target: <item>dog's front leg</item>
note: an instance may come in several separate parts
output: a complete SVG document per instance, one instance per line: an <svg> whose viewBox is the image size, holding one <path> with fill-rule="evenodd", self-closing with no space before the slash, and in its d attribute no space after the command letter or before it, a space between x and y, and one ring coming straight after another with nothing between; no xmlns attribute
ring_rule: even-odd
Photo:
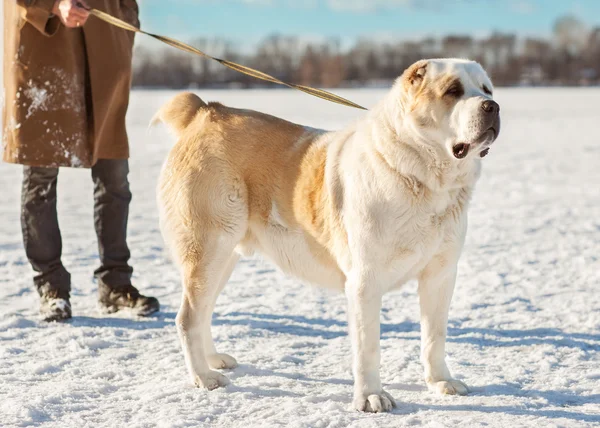
<svg viewBox="0 0 600 428"><path fill-rule="evenodd" d="M376 412L390 411L395 405L393 398L386 392L382 388L379 372L380 360L380 315L382 291L380 286L372 275L364 274L357 274L349 277L346 283L345 292L348 302L349 327L352 345L353 357L354 392L353 407L359 411Z"/></svg>
<svg viewBox="0 0 600 428"><path fill-rule="evenodd" d="M438 393L448 395L465 395L469 392L467 386L462 382L452 378L445 361L445 350L448 314L456 279L456 268L442 271L434 263L425 270L419 279L419 294L421 314L421 359L424 366L425 379L429 389Z"/></svg>

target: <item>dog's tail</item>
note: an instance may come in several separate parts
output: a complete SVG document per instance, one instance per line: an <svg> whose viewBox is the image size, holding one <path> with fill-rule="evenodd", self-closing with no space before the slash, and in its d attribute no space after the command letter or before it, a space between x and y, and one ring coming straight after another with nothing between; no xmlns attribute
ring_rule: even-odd
<svg viewBox="0 0 600 428"><path fill-rule="evenodd" d="M183 132L191 123L202 108L208 105L195 94L187 92L188 93L182 93L176 96L159 109L151 121L150 126L156 125L159 122L164 123L179 137Z"/></svg>

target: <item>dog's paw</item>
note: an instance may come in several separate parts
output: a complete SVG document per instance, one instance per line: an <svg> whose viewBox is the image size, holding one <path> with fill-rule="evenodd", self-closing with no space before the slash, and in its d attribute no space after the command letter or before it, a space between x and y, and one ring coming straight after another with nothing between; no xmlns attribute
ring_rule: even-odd
<svg viewBox="0 0 600 428"><path fill-rule="evenodd" d="M229 379L225 376L218 372L214 371L211 371L207 373L202 375L197 375L194 380L195 385L200 388L204 388L209 390L213 390L220 387L223 387L229 384Z"/></svg>
<svg viewBox="0 0 600 428"><path fill-rule="evenodd" d="M236 359L231 356L227 354L221 353L211 355L207 356L207 360L209 365L211 369L232 369L238 366Z"/></svg>
<svg viewBox="0 0 600 428"><path fill-rule="evenodd" d="M396 407L396 402L390 394L383 390L378 394L373 394L366 396L362 395L354 398L353 403L354 408L359 411L375 413L388 412L392 410L392 408Z"/></svg>
<svg viewBox="0 0 600 428"><path fill-rule="evenodd" d="M466 395L469 393L469 389L466 384L459 380L453 379L442 381L430 381L427 383L429 390L437 393L441 395Z"/></svg>

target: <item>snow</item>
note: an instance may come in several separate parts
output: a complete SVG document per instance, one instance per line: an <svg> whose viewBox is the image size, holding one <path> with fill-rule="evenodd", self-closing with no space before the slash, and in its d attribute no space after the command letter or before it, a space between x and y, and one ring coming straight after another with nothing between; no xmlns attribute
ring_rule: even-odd
<svg viewBox="0 0 600 428"><path fill-rule="evenodd" d="M49 95L48 88L39 88L35 86L31 80L28 83L29 87L24 91L26 95L31 102L26 117L28 120L38 109L43 111L47 109L46 103L48 99ZM17 93L19 99L20 97L20 93ZM51 129L47 129L48 134Z"/></svg>
<svg viewBox="0 0 600 428"><path fill-rule="evenodd" d="M362 414L350 410L352 386L344 296L300 284L257 257L241 261L218 302L213 327L219 350L235 356L241 367L227 373L232 382L227 388L210 392L193 388L188 379L174 324L180 297L179 278L165 251L158 227L154 188L160 167L173 141L163 128L146 131L155 110L175 93L134 91L128 121L132 143L131 182L134 198L131 208L129 242L132 249L135 283L142 291L160 298L163 311L148 319L136 319L128 314L103 315L97 309L92 272L98 262L92 216L92 189L89 170L61 170L59 181L59 211L64 243L64 262L73 275L73 321L63 324L42 324L37 317L38 302L21 242L19 220L20 167L0 164L0 366L0 426L87 427L209 426L224 427L394 427L417 426L579 427L600 425L600 182L600 146L598 140L598 89L499 89L497 98L502 108L503 128L500 138L484 161L484 170L470 210L470 227L450 316L447 358L452 370L474 390L468 397L439 397L427 391L420 375L418 307L415 283L385 297L382 315L382 380L399 405L392 414ZM362 113L286 90L254 91L198 91L203 98L239 107L255 108L313 127L339 128ZM337 92L362 105L373 105L383 92L376 90L349 90Z"/></svg>

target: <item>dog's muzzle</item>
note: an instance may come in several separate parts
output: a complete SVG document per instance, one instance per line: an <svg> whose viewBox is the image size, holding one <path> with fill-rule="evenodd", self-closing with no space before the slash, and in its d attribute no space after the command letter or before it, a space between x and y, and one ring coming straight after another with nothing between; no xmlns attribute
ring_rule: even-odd
<svg viewBox="0 0 600 428"><path fill-rule="evenodd" d="M500 106L494 100L485 100L481 105L483 119L486 130L472 143L459 143L453 146L452 150L455 158L462 159L466 157L471 150L471 146L478 146L480 157L484 157L489 153L490 147L489 147L498 137L500 129L500 114L499 116Z"/></svg>

